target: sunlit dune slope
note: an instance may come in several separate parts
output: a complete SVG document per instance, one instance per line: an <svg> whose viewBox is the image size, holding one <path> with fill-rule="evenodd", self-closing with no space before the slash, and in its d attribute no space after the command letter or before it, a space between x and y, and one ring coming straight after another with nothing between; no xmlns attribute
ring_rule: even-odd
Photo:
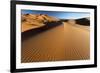
<svg viewBox="0 0 100 73"><path fill-rule="evenodd" d="M21 22L22 28L22 32L24 32L28 30L35 29L33 28L38 28L44 26L45 26L46 21L47 22L51 22L58 21L60 20L54 17L43 14L24 14L20 17L22 18Z"/></svg>

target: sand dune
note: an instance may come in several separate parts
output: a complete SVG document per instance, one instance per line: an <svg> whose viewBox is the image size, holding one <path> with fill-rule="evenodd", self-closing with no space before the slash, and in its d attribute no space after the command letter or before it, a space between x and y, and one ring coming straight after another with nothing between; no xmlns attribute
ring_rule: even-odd
<svg viewBox="0 0 100 73"><path fill-rule="evenodd" d="M54 17L49 16L44 14L23 14L21 17L22 21L21 19L22 31L23 32L33 29L38 28L44 26L45 26L46 21L47 22L51 22L58 21L60 20Z"/></svg>
<svg viewBox="0 0 100 73"><path fill-rule="evenodd" d="M82 25L89 26L90 25L89 20L90 22L90 18L89 17L78 19L68 19L70 20L66 19L60 19L50 16L49 16L45 14L22 14L21 17L21 26L22 26L21 30L22 28L21 32L23 32L28 31L33 29L42 27L46 25L46 23L55 22L62 21L60 22L65 22L65 21L69 23L70 24L77 24ZM76 25L76 26L77 26L78 25Z"/></svg>
<svg viewBox="0 0 100 73"><path fill-rule="evenodd" d="M54 28L48 30L44 32L40 33L37 35L33 37L32 36L26 40L22 41L22 55L21 59L22 63L31 62L36 62L53 61L60 61L77 60L85 60L90 58L90 48L89 31L83 28L85 28L84 26L82 27L81 25L81 28L77 26L77 27L71 24L64 22L66 23L61 24L61 25Z"/></svg>
<svg viewBox="0 0 100 73"><path fill-rule="evenodd" d="M90 59L90 36L89 17L88 19L84 18L75 20L76 19L60 19L43 14L26 14L22 15L22 24L21 22L22 30L22 40L21 57L21 62L23 63L32 62L36 62L53 61L60 61L77 60L85 60ZM26 34L27 33L29 34ZM27 35L24 35L25 34ZM29 37L26 37L27 36Z"/></svg>

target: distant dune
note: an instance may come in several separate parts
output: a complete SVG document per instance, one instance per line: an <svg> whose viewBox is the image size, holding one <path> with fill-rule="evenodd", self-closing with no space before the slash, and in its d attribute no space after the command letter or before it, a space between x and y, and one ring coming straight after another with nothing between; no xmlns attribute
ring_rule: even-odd
<svg viewBox="0 0 100 73"><path fill-rule="evenodd" d="M86 26L90 26L90 19L88 18L80 18L82 19L77 19L76 22L76 24L78 24Z"/></svg>
<svg viewBox="0 0 100 73"><path fill-rule="evenodd" d="M61 19L62 22L67 22L71 24L77 24L85 26L90 26L90 17L86 17L86 18L74 19Z"/></svg>

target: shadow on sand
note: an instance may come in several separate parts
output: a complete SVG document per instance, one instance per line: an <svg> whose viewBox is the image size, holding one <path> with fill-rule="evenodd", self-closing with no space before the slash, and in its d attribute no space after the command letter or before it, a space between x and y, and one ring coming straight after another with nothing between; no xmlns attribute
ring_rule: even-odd
<svg viewBox="0 0 100 73"><path fill-rule="evenodd" d="M45 23L46 25L42 27L33 29L22 33L21 34L22 41L27 39L31 37L33 37L39 34L40 33L46 32L45 31L60 25L63 23L60 21L56 21L58 22L49 22Z"/></svg>

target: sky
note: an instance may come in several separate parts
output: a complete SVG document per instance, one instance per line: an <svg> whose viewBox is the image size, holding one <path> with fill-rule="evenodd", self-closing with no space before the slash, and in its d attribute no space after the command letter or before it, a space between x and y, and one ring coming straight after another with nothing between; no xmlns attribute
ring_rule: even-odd
<svg viewBox="0 0 100 73"><path fill-rule="evenodd" d="M85 12L64 12L60 11L62 12L58 11L45 11L31 10L21 10L21 14L47 14L47 15L55 17L61 19L76 19L80 18L89 17L91 15L89 13Z"/></svg>

